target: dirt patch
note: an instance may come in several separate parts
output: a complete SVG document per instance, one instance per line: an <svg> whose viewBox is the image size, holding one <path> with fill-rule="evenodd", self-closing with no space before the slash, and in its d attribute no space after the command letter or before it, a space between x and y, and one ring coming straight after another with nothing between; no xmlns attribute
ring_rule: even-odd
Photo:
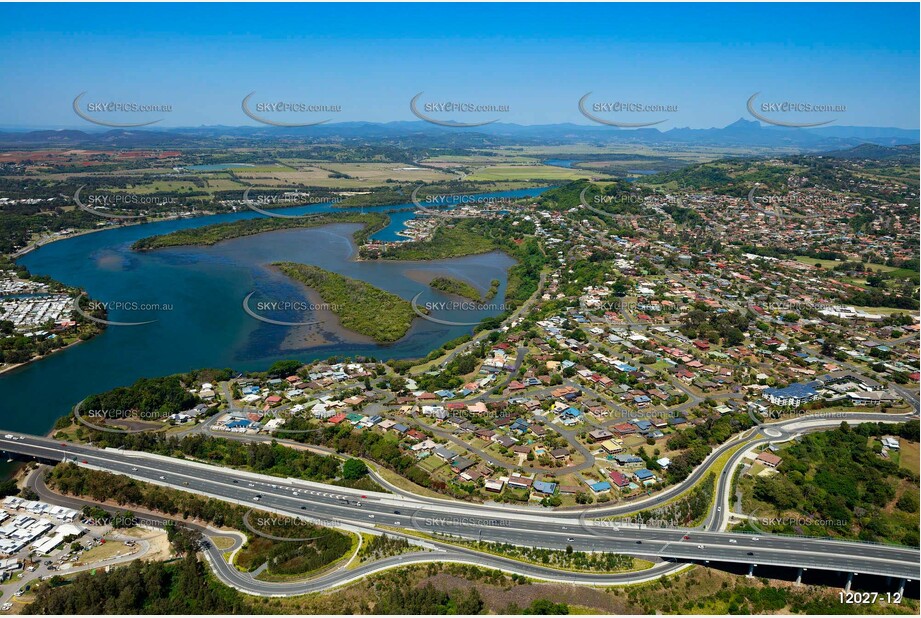
<svg viewBox="0 0 921 618"><path fill-rule="evenodd" d="M142 528L133 528L127 530L121 531L121 534L146 541L149 545L149 549L140 559L148 561L158 561L167 560L174 557L171 546L169 542L165 531L155 530L150 530Z"/></svg>
<svg viewBox="0 0 921 618"><path fill-rule="evenodd" d="M630 604L625 600L604 589L553 583L530 583L518 585L499 586L487 584L483 582L473 582L455 575L442 573L422 580L419 585L425 585L428 581L439 590L448 591L455 589L477 588L487 608L494 613L504 613L508 606L514 604L523 609L529 606L534 600L545 599L558 603L591 608L607 614L617 614L632 613Z"/></svg>

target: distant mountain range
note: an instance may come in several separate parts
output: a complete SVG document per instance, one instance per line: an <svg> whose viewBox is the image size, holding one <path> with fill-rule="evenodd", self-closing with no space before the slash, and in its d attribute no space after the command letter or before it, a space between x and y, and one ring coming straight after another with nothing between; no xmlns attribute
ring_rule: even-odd
<svg viewBox="0 0 921 618"><path fill-rule="evenodd" d="M384 123L356 122L334 123L302 128L209 126L163 129L148 126L143 129L0 131L0 147L17 148L87 147L96 148L175 148L212 145L216 139L224 146L272 141L276 142L307 143L334 141L358 141L388 143L401 146L486 147L503 145L572 144L576 143L735 147L744 147L811 152L846 150L862 144L897 146L916 144L921 140L919 130L880 127L830 126L806 129L779 127L740 119L726 127L705 129L675 128L663 131L653 128L629 130L606 126L569 124L531 125L496 123L473 128L447 128L420 121L403 121Z"/></svg>

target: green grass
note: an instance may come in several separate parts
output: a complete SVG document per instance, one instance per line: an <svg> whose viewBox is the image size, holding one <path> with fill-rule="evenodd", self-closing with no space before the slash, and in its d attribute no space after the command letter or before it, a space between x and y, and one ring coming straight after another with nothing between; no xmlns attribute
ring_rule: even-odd
<svg viewBox="0 0 921 618"><path fill-rule="evenodd" d="M441 276L435 278L429 282L430 287L446 293L467 298L476 301L480 300L481 296L478 290L470 284L452 277Z"/></svg>
<svg viewBox="0 0 921 618"><path fill-rule="evenodd" d="M391 343L403 337L409 329L416 315L409 302L392 293L382 290L362 281L346 277L314 266L289 262L273 263L286 275L317 291L325 303L330 304L330 310L338 316L343 327L372 338L378 343Z"/></svg>
<svg viewBox="0 0 921 618"><path fill-rule="evenodd" d="M604 173L562 167L539 165L495 165L477 170L467 178L472 181L487 180L526 180L531 179L554 180L573 180L596 177Z"/></svg>
<svg viewBox="0 0 921 618"><path fill-rule="evenodd" d="M919 451L921 444L910 442L906 440L900 440L899 465L900 467L908 470L916 475L919 474L919 466L921 466L921 451Z"/></svg>

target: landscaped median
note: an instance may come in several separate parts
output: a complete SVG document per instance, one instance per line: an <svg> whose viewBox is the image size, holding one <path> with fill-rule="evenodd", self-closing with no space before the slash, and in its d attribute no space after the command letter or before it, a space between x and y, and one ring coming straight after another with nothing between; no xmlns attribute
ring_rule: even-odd
<svg viewBox="0 0 921 618"><path fill-rule="evenodd" d="M478 552L512 560L526 564L574 573L613 574L639 572L652 568L655 563L627 555L604 552L583 552L568 550L553 550L462 539L407 529L397 529L386 526L378 526L381 530L386 529L422 539L473 550Z"/></svg>

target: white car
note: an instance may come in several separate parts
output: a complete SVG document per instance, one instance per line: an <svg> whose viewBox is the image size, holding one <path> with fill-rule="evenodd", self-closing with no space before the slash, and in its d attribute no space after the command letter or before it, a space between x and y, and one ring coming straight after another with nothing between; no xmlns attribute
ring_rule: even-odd
<svg viewBox="0 0 921 618"><path fill-rule="evenodd" d="M13 439L13 438L12 434L5 434L4 437L6 439Z"/></svg>
<svg viewBox="0 0 921 618"><path fill-rule="evenodd" d="M738 542L734 539L729 539L729 543L734 544L735 544Z"/></svg>
<svg viewBox="0 0 921 618"><path fill-rule="evenodd" d="M161 480L165 480L165 476L160 476L159 479Z"/></svg>
<svg viewBox="0 0 921 618"><path fill-rule="evenodd" d="M702 545L697 545L697 548L700 549L704 549L704 546Z"/></svg>
<svg viewBox="0 0 921 618"><path fill-rule="evenodd" d="M753 541L757 541L759 540L759 536L758 538L757 536L752 538Z"/></svg>

